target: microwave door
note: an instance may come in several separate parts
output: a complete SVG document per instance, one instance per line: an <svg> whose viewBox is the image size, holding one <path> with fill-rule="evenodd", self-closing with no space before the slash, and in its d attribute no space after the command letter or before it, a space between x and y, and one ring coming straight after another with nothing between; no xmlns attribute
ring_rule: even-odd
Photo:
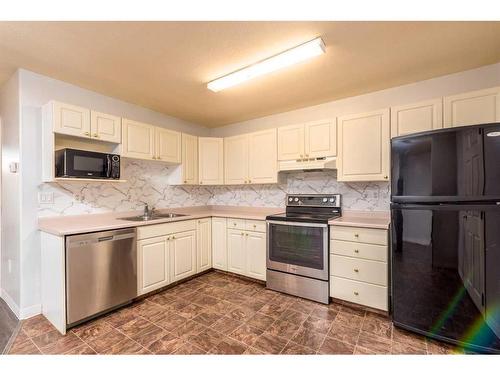
<svg viewBox="0 0 500 375"><path fill-rule="evenodd" d="M111 160L111 155L107 154L109 155L106 155L107 163L106 174L106 178L110 178L111 176L112 165Z"/></svg>

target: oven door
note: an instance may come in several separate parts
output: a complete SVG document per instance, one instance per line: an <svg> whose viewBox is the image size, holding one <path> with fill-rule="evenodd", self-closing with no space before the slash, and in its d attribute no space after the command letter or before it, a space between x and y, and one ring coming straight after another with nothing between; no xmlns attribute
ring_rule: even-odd
<svg viewBox="0 0 500 375"><path fill-rule="evenodd" d="M328 268L328 224L320 224L297 222L273 221L267 221L267 268L271 270L280 271L323 280L328 280L329 273Z"/></svg>
<svg viewBox="0 0 500 375"><path fill-rule="evenodd" d="M66 174L71 177L88 178L111 178L111 157L109 154L80 150L68 149L66 152Z"/></svg>

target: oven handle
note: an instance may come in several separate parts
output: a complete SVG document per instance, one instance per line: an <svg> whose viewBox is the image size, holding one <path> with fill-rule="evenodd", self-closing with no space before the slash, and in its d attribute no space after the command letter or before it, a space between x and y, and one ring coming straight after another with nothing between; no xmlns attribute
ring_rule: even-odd
<svg viewBox="0 0 500 375"><path fill-rule="evenodd" d="M311 227L327 228L329 224L309 223L299 222L279 221L271 220L267 220L267 223L270 224L284 225L291 226Z"/></svg>

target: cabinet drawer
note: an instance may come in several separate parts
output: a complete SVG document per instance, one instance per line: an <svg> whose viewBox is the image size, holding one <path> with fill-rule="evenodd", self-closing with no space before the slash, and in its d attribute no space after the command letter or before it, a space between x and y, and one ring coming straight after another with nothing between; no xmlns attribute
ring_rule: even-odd
<svg viewBox="0 0 500 375"><path fill-rule="evenodd" d="M246 220L245 226L247 231L263 232L264 234L266 231L266 223L265 221L255 220Z"/></svg>
<svg viewBox="0 0 500 375"><path fill-rule="evenodd" d="M388 311L388 288L386 287L374 285L352 280L350 280L335 276L330 278L330 293L332 297L385 311Z"/></svg>
<svg viewBox="0 0 500 375"><path fill-rule="evenodd" d="M350 279L360 281L376 284L383 286L387 286L388 272L387 267L387 263L335 255L330 255L330 269L331 275Z"/></svg>
<svg viewBox="0 0 500 375"><path fill-rule="evenodd" d="M234 219L228 218L227 221L227 227L231 229L238 229L245 230L246 228L246 223L244 219Z"/></svg>
<svg viewBox="0 0 500 375"><path fill-rule="evenodd" d="M187 220L178 222L159 224L142 226L137 228L137 240L154 237L167 235L173 233L177 233L192 230L196 230L196 220Z"/></svg>
<svg viewBox="0 0 500 375"><path fill-rule="evenodd" d="M383 229L377 229L357 227L337 226L332 226L330 229L330 235L331 239L338 240L350 241L383 245L388 245L388 234L387 230Z"/></svg>
<svg viewBox="0 0 500 375"><path fill-rule="evenodd" d="M337 240L330 240L330 252L333 254L352 257L379 261L383 262L387 262L388 256L388 247L384 245L369 244L353 242Z"/></svg>

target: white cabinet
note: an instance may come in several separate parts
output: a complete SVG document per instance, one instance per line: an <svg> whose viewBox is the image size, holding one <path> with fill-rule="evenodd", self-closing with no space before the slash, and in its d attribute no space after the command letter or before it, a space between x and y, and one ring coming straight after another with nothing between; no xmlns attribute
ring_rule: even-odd
<svg viewBox="0 0 500 375"><path fill-rule="evenodd" d="M224 180L225 184L244 184L248 183L248 139L247 135L242 135L224 138Z"/></svg>
<svg viewBox="0 0 500 375"><path fill-rule="evenodd" d="M243 275L246 274L246 265L245 240L245 234L242 230L228 229L227 234L227 241L228 263L228 271Z"/></svg>
<svg viewBox="0 0 500 375"><path fill-rule="evenodd" d="M406 105L391 107L391 137L399 136L442 128L443 127L442 98L435 99Z"/></svg>
<svg viewBox="0 0 500 375"><path fill-rule="evenodd" d="M444 97L444 127L451 127L489 123L500 121L500 87L493 87L493 88L464 93L462 94Z"/></svg>
<svg viewBox="0 0 500 375"><path fill-rule="evenodd" d="M224 138L224 178L225 184L277 183L277 153L276 128L264 131Z"/></svg>
<svg viewBox="0 0 500 375"><path fill-rule="evenodd" d="M224 163L223 159L224 155L224 147L223 138L199 137L198 140L198 147L199 185L221 185L224 181Z"/></svg>
<svg viewBox="0 0 500 375"><path fill-rule="evenodd" d="M115 116L92 110L90 114L91 121L91 137L103 141L115 143L121 143L121 117Z"/></svg>
<svg viewBox="0 0 500 375"><path fill-rule="evenodd" d="M60 102L52 101L47 105L52 117L53 125L53 129L55 133L63 134L81 137L90 137L90 109Z"/></svg>
<svg viewBox="0 0 500 375"><path fill-rule="evenodd" d="M170 280L169 273L170 273L169 264L169 241L166 236L157 237L138 241L137 247L138 255L137 269L138 293L140 295L150 292L169 284Z"/></svg>
<svg viewBox="0 0 500 375"><path fill-rule="evenodd" d="M162 128L155 127L155 154L153 158L156 158L156 160L172 163L181 163L181 133Z"/></svg>
<svg viewBox="0 0 500 375"><path fill-rule="evenodd" d="M196 231L191 231L176 233L171 236L170 243L170 254L171 276L171 281L174 282L196 274L197 261L196 260Z"/></svg>
<svg viewBox="0 0 500 375"><path fill-rule="evenodd" d="M184 184L198 184L198 137L182 133L182 161L181 165L182 169L182 180Z"/></svg>
<svg viewBox="0 0 500 375"><path fill-rule="evenodd" d="M313 158L333 156L337 155L337 134L336 119L331 120L313 121L305 124L305 158Z"/></svg>
<svg viewBox="0 0 500 375"><path fill-rule="evenodd" d="M335 119L324 119L326 120L313 121L303 124L299 124L278 128L278 160L293 160L309 158L329 157L337 155L337 128Z"/></svg>
<svg viewBox="0 0 500 375"><path fill-rule="evenodd" d="M248 161L248 183L254 183L258 184L269 183L277 183L277 140L276 129L272 129L259 132L252 133L248 135L249 150Z"/></svg>
<svg viewBox="0 0 500 375"><path fill-rule="evenodd" d="M199 219L197 225L197 272L201 272L210 269L212 266L212 231L211 218Z"/></svg>
<svg viewBox="0 0 500 375"><path fill-rule="evenodd" d="M227 238L227 218L214 217L212 220L212 260L213 268L228 271L228 263L227 246L226 242Z"/></svg>
<svg viewBox="0 0 500 375"><path fill-rule="evenodd" d="M151 160L155 158L155 127L151 125L127 119L123 119L122 124L122 147L121 156L131 158Z"/></svg>
<svg viewBox="0 0 500 375"><path fill-rule="evenodd" d="M261 280L266 280L266 238L265 225L260 225L259 221L239 220L232 220L228 220L227 239L227 256L228 262L227 271L239 274ZM239 227L248 228L255 228L255 230L250 230L234 229Z"/></svg>
<svg viewBox="0 0 500 375"><path fill-rule="evenodd" d="M337 164L338 172L337 176L339 181L387 181L389 177L390 151L389 109L384 109L367 113L338 117L339 133L338 151Z"/></svg>
<svg viewBox="0 0 500 375"><path fill-rule="evenodd" d="M257 279L262 280L266 280L266 233L252 232L245 232L246 242L246 258L247 276Z"/></svg>

